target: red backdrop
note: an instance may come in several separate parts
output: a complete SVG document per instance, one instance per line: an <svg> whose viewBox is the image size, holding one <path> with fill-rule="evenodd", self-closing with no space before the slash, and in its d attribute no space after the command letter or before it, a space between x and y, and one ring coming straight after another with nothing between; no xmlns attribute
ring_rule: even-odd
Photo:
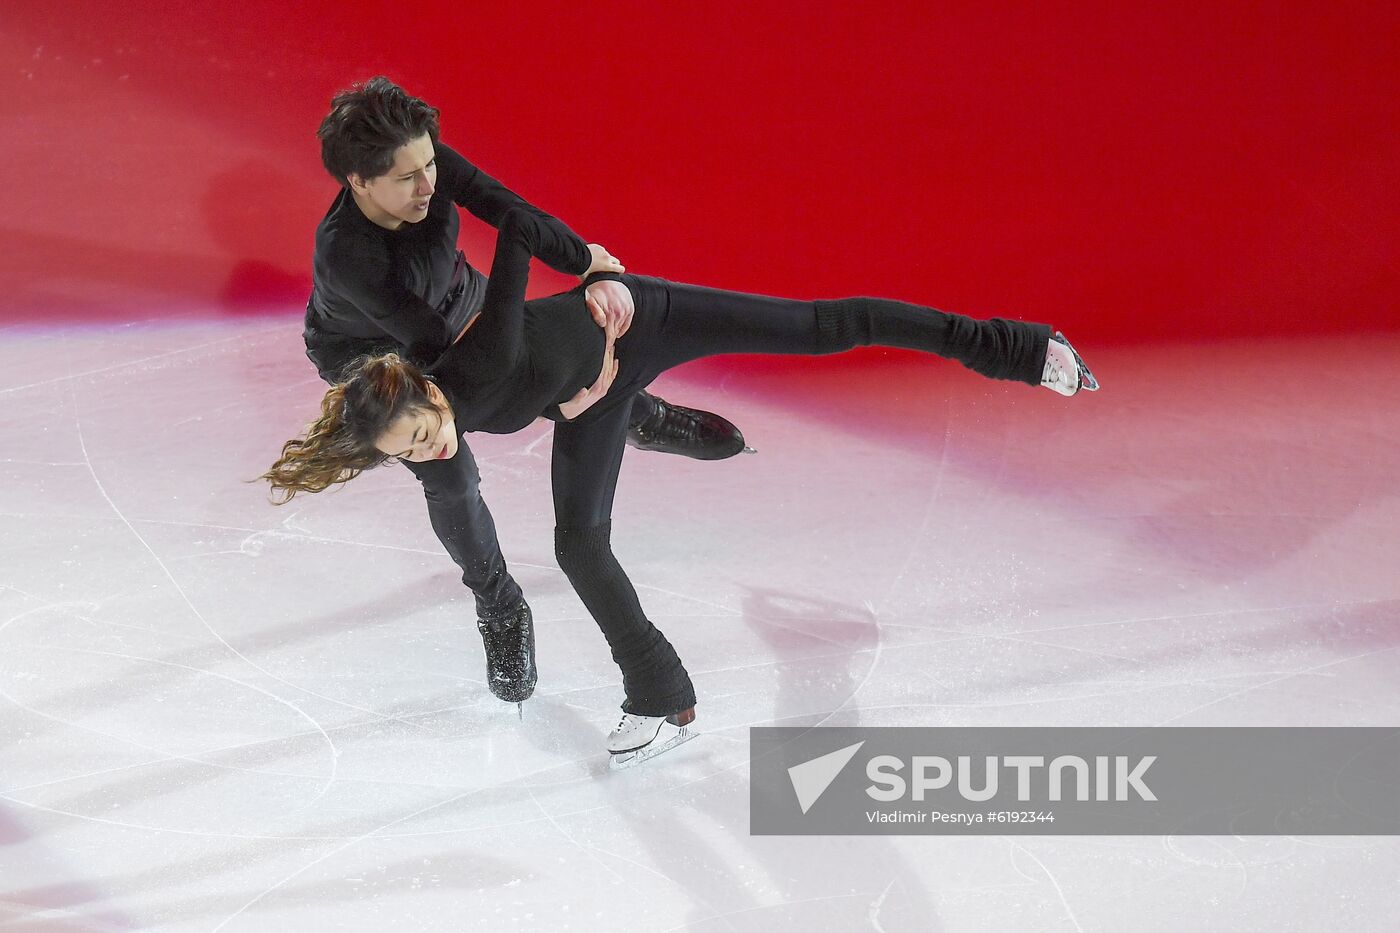
<svg viewBox="0 0 1400 933"><path fill-rule="evenodd" d="M381 72L443 109L444 137L494 176L620 256L631 271L709 285L801 297L877 294L978 314L1048 319L1085 341L1395 329L1399 324L1400 15L1394 3L1052 4L936 6L926 3L695 5L634 3L551 5L423 3L103 3L48 0L0 7L7 207L0 225L0 314L5 321L99 319L300 310L307 296L313 230L336 189L320 167L314 130L336 88ZM467 217L461 244L475 264L489 269L492 231ZM538 265L532 296L571 284Z"/></svg>

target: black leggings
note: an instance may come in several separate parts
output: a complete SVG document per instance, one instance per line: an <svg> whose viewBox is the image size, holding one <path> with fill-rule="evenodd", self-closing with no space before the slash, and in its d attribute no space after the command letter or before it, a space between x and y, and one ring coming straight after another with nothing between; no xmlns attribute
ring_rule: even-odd
<svg viewBox="0 0 1400 933"><path fill-rule="evenodd" d="M514 608L522 598L522 591L506 566L491 513L481 495L479 470L466 441L462 438L457 456L447 459L418 462L401 461L421 481L432 527L443 547L462 571L462 582L473 591L478 617L485 618L500 616ZM631 405L619 406L625 415L623 429L624 441L629 425L641 422L654 411L655 401L647 392L636 392Z"/></svg>
<svg viewBox="0 0 1400 933"><path fill-rule="evenodd" d="M480 473L472 452L463 438L457 455L449 459L418 462L402 461L422 484L431 525L445 550L462 571L462 582L473 591L478 617L491 618L511 611L522 598L522 591L506 567L492 516L480 492ZM337 346L335 339L318 334L308 338L307 354L323 380L335 385L348 362L365 348ZM639 424L655 411L656 401L646 392L635 392L628 417L629 424ZM392 345L384 345L379 352L397 348Z"/></svg>
<svg viewBox="0 0 1400 933"><path fill-rule="evenodd" d="M665 370L689 360L725 353L828 354L868 345L917 349L950 358L985 376L1039 385L1050 332L1049 326L1000 319L980 320L903 302L871 297L802 301L708 288L630 274L619 277L632 293L636 309L631 329L616 344L619 373L607 396L574 421L556 423L553 436L552 481L556 519L555 544L558 563L602 631L623 674L624 711L640 715L668 715L696 705L693 685L672 645L646 617L631 584L610 549L610 516L628 428L628 397Z"/></svg>

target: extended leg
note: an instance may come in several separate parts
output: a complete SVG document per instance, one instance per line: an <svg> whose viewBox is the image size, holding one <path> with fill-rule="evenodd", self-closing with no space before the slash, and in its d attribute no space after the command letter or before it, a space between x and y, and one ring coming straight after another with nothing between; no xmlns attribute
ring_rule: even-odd
<svg viewBox="0 0 1400 933"><path fill-rule="evenodd" d="M874 345L920 350L957 360L966 367L989 378L1018 381L1037 386L1041 382L1050 332L1049 326L999 318L977 319L900 301L869 297L857 297L814 302L819 340L827 352Z"/></svg>
<svg viewBox="0 0 1400 933"><path fill-rule="evenodd" d="M870 345L915 349L953 359L986 377L1041 384L1050 332L1049 326L997 318L982 320L896 300L870 297L807 301L773 297L637 277L639 300L651 305L640 335L649 356L660 364L656 372L698 357L727 353L828 354ZM619 353L625 367L627 347L619 344Z"/></svg>

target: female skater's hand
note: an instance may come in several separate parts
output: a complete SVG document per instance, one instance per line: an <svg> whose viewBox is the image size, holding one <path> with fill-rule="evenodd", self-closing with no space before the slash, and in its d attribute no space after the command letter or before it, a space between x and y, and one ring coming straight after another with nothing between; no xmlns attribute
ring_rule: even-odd
<svg viewBox="0 0 1400 933"><path fill-rule="evenodd" d="M589 275L595 272L609 272L620 273L625 272L625 267L602 246L598 244L587 244L592 258L590 266L586 272L580 277L582 281Z"/></svg>
<svg viewBox="0 0 1400 933"><path fill-rule="evenodd" d="M619 338L625 334L630 326L635 310L634 300L631 291L623 283L611 280L606 280L590 284L585 291L585 300L596 323Z"/></svg>
<svg viewBox="0 0 1400 933"><path fill-rule="evenodd" d="M609 332L599 378L591 387L581 390L570 400L559 405L560 411L565 419L572 420L580 415L606 394L617 374L618 364L614 352L614 335Z"/></svg>

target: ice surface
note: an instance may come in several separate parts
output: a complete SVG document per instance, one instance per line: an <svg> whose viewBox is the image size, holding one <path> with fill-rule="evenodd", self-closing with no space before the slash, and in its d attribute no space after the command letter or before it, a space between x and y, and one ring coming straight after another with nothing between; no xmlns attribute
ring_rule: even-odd
<svg viewBox="0 0 1400 933"><path fill-rule="evenodd" d="M323 387L302 355L298 320L277 317L0 332L0 930L304 931L1241 930L1394 929L1400 846L1393 837L750 837L746 729L758 725L1395 725L1398 715L1400 337L1095 350L1092 335L1071 334L1106 388L1077 398L978 378L955 365L906 354L751 365L711 360L666 376L658 393L732 417L760 454L707 464L629 450L618 495L613 543L653 619L676 645L698 685L700 739L635 771L609 773L602 744L622 694L605 644L553 561L546 424L511 437L472 437L506 554L536 613L541 681L524 719L488 695L470 597L430 530L417 481L399 466L373 471L341 490L273 508L254 478L313 413Z"/></svg>

